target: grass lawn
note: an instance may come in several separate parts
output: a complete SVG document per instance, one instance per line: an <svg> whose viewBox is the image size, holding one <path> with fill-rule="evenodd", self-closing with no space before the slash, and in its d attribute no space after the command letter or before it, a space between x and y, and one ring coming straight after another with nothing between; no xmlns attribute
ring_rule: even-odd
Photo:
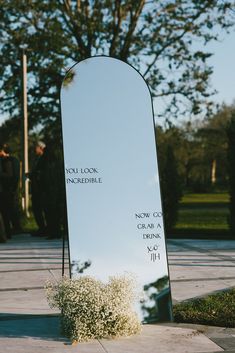
<svg viewBox="0 0 235 353"><path fill-rule="evenodd" d="M220 203L227 204L229 201L229 194L227 193L206 193L202 194L186 194L182 197L181 202L181 204L204 203L208 204L209 203L216 204Z"/></svg>
<svg viewBox="0 0 235 353"><path fill-rule="evenodd" d="M176 322L187 323L200 324L216 326L229 327L235 327L235 288L227 291L217 293L201 299L196 299L191 301L178 304L173 307L174 318Z"/></svg>
<svg viewBox="0 0 235 353"><path fill-rule="evenodd" d="M229 195L226 193L215 193L213 194L186 194L182 199L180 203L180 207L178 217L178 221L176 225L176 230L213 230L228 231L227 218L229 214L228 203L229 205Z"/></svg>
<svg viewBox="0 0 235 353"><path fill-rule="evenodd" d="M202 237L206 234L212 236L216 233L221 233L222 236L229 231L227 220L229 213L228 205L229 203L229 197L228 193L208 193L206 194L188 194L184 195L181 201L178 216L178 221L174 231L176 236L198 236L202 235ZM22 223L23 229L27 232L31 232L37 230L37 226L31 211L30 219L23 216Z"/></svg>
<svg viewBox="0 0 235 353"><path fill-rule="evenodd" d="M29 233L36 231L38 228L38 227L35 220L31 210L30 211L30 216L28 219L25 214L22 214L21 221L21 225L24 231L24 232Z"/></svg>

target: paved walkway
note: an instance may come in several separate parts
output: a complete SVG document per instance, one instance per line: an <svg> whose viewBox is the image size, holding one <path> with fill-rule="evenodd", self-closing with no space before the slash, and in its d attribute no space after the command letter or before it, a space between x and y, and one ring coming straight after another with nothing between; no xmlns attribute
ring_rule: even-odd
<svg viewBox="0 0 235 353"><path fill-rule="evenodd" d="M216 291L235 286L235 241L210 240L168 240L168 256L169 260L171 284L173 300L176 302L200 296Z"/></svg>
<svg viewBox="0 0 235 353"><path fill-rule="evenodd" d="M115 340L104 340L72 346L65 338L60 335L59 326L58 312L49 308L45 298L44 285L47 279L59 278L61 274L61 258L62 254L61 241L50 241L39 238L33 238L26 234L13 237L8 243L0 244L0 274L1 278L0 285L0 353L10 352L15 353L69 352L92 353L175 353L219 352L225 350L229 353L235 352L235 329L215 328L204 326L170 324L164 325L144 325L141 335ZM168 248L172 293L175 302L202 295L218 290L234 286L235 282L234 264L235 258L235 241L195 241L185 240L169 240Z"/></svg>

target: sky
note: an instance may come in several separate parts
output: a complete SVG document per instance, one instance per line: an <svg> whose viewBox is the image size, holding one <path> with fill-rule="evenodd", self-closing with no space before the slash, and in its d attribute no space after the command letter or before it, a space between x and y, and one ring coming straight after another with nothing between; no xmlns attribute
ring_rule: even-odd
<svg viewBox="0 0 235 353"><path fill-rule="evenodd" d="M235 29L229 34L221 34L219 39L210 43L205 46L202 43L201 45L197 43L194 46L194 50L200 50L214 54L208 59L207 64L213 68L213 72L210 78L209 83L210 87L209 91L217 91L217 93L207 98L217 104L227 103L225 104L230 105L235 101L235 71L234 67L235 59ZM160 112L164 111L165 107L164 99L159 98L154 101L154 110L156 115ZM181 124L184 120L188 120L189 116L181 116L173 120L173 124ZM165 125L165 117L158 118L157 116L156 121L156 125ZM196 116L200 119L204 116Z"/></svg>
<svg viewBox="0 0 235 353"><path fill-rule="evenodd" d="M215 42L208 45L208 51L209 51L215 54L209 59L209 63L214 67L214 72L211 79L211 84L218 92L213 98L214 102L220 103L224 102L227 104L231 104L235 99L235 70L234 66L235 62L235 31L234 31L228 35L224 35L224 38L222 42Z"/></svg>
<svg viewBox="0 0 235 353"><path fill-rule="evenodd" d="M229 105L235 100L235 70L234 66L235 62L235 29L231 34L224 34L221 41L217 42L210 43L207 47L208 52L212 52L214 54L209 60L209 64L213 66L214 71L211 77L211 86L219 92L212 97L213 102L221 104L223 102ZM0 124L8 117L6 116L0 116Z"/></svg>

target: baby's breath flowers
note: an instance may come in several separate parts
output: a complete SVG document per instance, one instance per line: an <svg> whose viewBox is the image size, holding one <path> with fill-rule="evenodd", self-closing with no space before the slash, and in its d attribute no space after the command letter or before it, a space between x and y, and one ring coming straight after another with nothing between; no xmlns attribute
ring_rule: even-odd
<svg viewBox="0 0 235 353"><path fill-rule="evenodd" d="M51 308L59 308L61 312L63 334L73 341L83 342L92 339L112 337L127 336L140 332L141 325L137 315L133 309L133 303L136 298L136 287L134 278L129 275L123 275L121 276L112 276L106 284L101 281L90 276L82 276L76 279L62 278L58 283L46 282L46 291L47 299Z"/></svg>

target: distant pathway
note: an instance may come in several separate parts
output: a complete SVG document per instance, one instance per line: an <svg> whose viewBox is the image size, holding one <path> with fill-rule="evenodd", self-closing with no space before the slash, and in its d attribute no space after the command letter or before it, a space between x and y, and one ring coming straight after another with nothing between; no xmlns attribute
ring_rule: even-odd
<svg viewBox="0 0 235 353"><path fill-rule="evenodd" d="M170 324L162 325L144 325L141 335L115 340L96 340L88 343L71 346L68 340L61 336L59 328L58 311L50 309L45 297L44 287L46 279L61 278L62 241L58 240L49 241L42 238L33 238L28 234L14 236L8 243L0 244L0 353L65 353L69 352L88 353L201 353L209 352L216 353L224 350L228 353L235 352L235 329L215 328L204 326ZM234 278L235 242L217 242L181 240L169 240L168 245L172 289L174 301L178 301L208 293L212 291L233 286L235 282ZM66 261L68 270L68 259Z"/></svg>
<svg viewBox="0 0 235 353"><path fill-rule="evenodd" d="M171 282L172 294L174 301L180 301L195 297L201 296L216 291L235 286L235 241L211 240L194 240L181 239L177 240L168 240L167 244Z"/></svg>
<svg viewBox="0 0 235 353"><path fill-rule="evenodd" d="M1 314L5 313L9 314L13 313L36 314L50 314L53 312L48 306L45 296L44 288L46 280L52 280L61 276L62 270L62 240L53 241L32 237L28 234L24 234L15 236L6 243L0 245L0 292Z"/></svg>

